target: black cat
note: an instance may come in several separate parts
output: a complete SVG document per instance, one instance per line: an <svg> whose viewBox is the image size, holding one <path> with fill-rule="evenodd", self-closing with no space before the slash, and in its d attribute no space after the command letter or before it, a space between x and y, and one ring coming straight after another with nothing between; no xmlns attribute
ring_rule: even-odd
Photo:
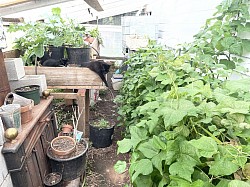
<svg viewBox="0 0 250 187"><path fill-rule="evenodd" d="M59 60L52 59L48 59L43 62L41 62L41 64L42 66L55 67L67 66L68 59L64 58L63 58Z"/></svg>
<svg viewBox="0 0 250 187"><path fill-rule="evenodd" d="M99 75L99 76L105 84L106 87L108 87L108 85L107 81L105 77L105 73L106 75L109 71L111 65L110 65L106 63L102 60L96 60L89 62L85 62L81 63L81 67L86 67L88 68Z"/></svg>

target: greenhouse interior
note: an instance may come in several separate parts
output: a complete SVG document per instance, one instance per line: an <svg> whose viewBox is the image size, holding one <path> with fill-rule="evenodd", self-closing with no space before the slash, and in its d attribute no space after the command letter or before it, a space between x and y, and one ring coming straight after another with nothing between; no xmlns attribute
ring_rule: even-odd
<svg viewBox="0 0 250 187"><path fill-rule="evenodd" d="M18 0L0 0L0 187L250 187L250 0L155 0Z"/></svg>

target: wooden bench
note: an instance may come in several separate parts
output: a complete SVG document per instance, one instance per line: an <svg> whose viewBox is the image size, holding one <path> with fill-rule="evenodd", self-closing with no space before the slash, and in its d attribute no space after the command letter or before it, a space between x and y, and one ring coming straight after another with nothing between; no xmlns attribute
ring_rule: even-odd
<svg viewBox="0 0 250 187"><path fill-rule="evenodd" d="M37 67L37 68L30 66L25 66L25 71L26 75L39 75L44 74L46 77L47 85L49 89L78 89L78 93L51 93L52 97L53 95L55 99L76 99L79 107L79 111L82 111L79 121L78 130L83 132L85 137L87 137L86 132L86 125L89 121L89 106L90 102L89 89L108 89L103 83L99 76L95 73L87 68L73 67Z"/></svg>

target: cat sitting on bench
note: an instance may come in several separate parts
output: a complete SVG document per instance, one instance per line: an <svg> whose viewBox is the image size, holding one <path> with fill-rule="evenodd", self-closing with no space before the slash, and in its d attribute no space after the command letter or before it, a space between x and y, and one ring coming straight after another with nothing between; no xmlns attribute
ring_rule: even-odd
<svg viewBox="0 0 250 187"><path fill-rule="evenodd" d="M102 60L94 60L90 62L85 62L81 63L81 67L85 67L88 68L94 72L99 75L99 76L105 84L106 87L108 87L108 84L106 79L105 76L109 71L111 65L108 64Z"/></svg>

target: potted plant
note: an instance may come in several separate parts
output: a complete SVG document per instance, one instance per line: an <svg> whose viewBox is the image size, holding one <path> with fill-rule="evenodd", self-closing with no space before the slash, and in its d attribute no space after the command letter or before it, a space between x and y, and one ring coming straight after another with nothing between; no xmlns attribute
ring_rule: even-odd
<svg viewBox="0 0 250 187"><path fill-rule="evenodd" d="M85 34L85 27L79 24L75 24L72 20L67 26L67 30L66 28L64 35L65 37L66 51L68 56L69 62L67 63L71 64L75 64L79 66L84 62L89 62L90 60L90 47L88 43L84 42L84 40L83 38Z"/></svg>
<svg viewBox="0 0 250 187"><path fill-rule="evenodd" d="M94 147L99 148L104 148L110 146L112 143L112 139L114 131L114 125L112 125L107 121L104 119L102 119L98 121L93 123L94 124L90 124L90 140L93 144Z"/></svg>
<svg viewBox="0 0 250 187"><path fill-rule="evenodd" d="M64 44L65 42L64 35L66 27L66 20L64 20L61 16L61 9L57 7L52 9L52 14L49 18L47 23L46 21L46 29L48 40L48 50L49 54L52 59L60 60L60 59L64 58L64 52L65 48Z"/></svg>
<svg viewBox="0 0 250 187"><path fill-rule="evenodd" d="M93 38L97 39L99 45L103 45L103 40L99 31L98 27L95 28L90 30L89 33L89 39L91 39L90 42L92 43L93 42Z"/></svg>
<svg viewBox="0 0 250 187"><path fill-rule="evenodd" d="M64 48L63 44L65 43L65 36L64 38L65 31L63 30L67 29L67 24L66 20L62 19L60 14L61 12L60 8L52 8L52 14L47 20L43 21L30 22L30 23L11 24L9 28L8 27L8 32L22 32L22 36L15 39L15 44L14 48L20 50L24 61L26 65L34 65L34 61L36 61L36 57L41 58L46 54L51 58L56 59L60 59L64 57Z"/></svg>
<svg viewBox="0 0 250 187"><path fill-rule="evenodd" d="M86 167L86 156L88 148L88 144L87 141L77 136L78 133L77 128L79 121L81 115L83 111L79 111L79 106L77 109L73 109L74 114L72 115L74 128L73 131L73 138L69 137L71 136L60 136L52 140L51 145L48 149L47 152L47 156L49 157L50 165L53 173L54 172L58 172L62 174L62 179L65 181L70 181L79 177L84 174ZM64 137L62 138L69 140L69 143L65 142L66 147L68 147L68 143L71 144L74 139L75 145L75 147L73 151L70 155L65 156L61 156L54 153L52 149L55 139L60 139L60 137ZM75 115L78 114L78 117ZM73 149L73 146L70 147ZM74 168L73 170L71 169Z"/></svg>
<svg viewBox="0 0 250 187"><path fill-rule="evenodd" d="M14 48L20 50L22 55L23 60L25 63L25 65L34 65L34 62L38 56L39 58L43 57L45 49L46 44L47 46L48 37L47 39L47 34L45 31L45 24L41 22L35 22L33 23L29 23L11 24L8 29L8 32L16 32L23 33L20 35L22 36L15 39L15 44Z"/></svg>
<svg viewBox="0 0 250 187"><path fill-rule="evenodd" d="M74 151L76 147L76 143L75 139L69 136L59 136L55 138L51 141L51 149L53 154L61 158L64 158L70 156Z"/></svg>

